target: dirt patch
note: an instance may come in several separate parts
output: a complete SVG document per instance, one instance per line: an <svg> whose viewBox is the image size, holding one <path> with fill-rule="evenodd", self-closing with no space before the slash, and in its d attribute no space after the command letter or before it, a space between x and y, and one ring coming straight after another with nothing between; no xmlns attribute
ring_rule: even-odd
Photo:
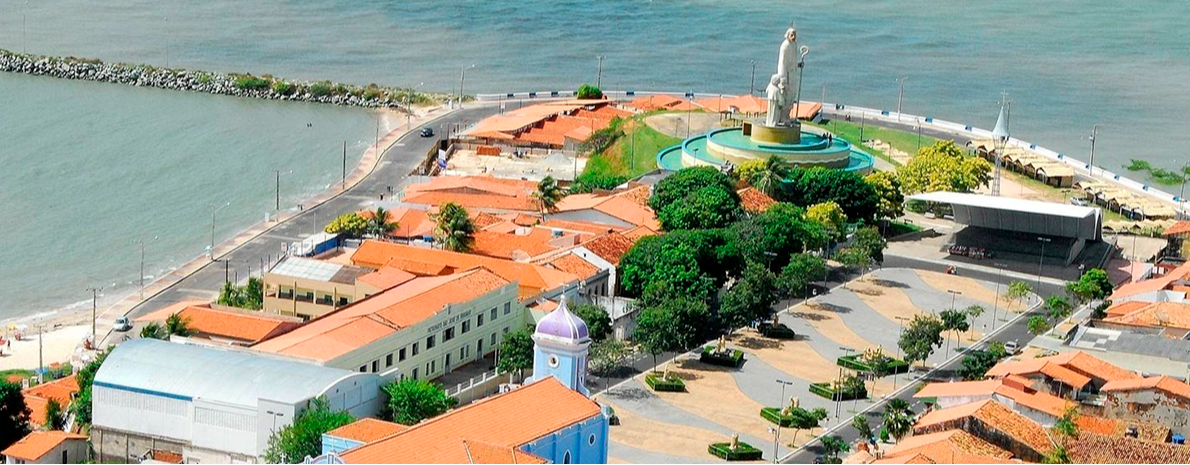
<svg viewBox="0 0 1190 465"><path fill-rule="evenodd" d="M712 443L730 441L723 434L699 428L655 421L638 414L628 408L605 399L605 403L613 408L620 420L620 425L610 427L610 440L633 448L683 457L689 457L697 461L717 460L707 452L707 446Z"/></svg>

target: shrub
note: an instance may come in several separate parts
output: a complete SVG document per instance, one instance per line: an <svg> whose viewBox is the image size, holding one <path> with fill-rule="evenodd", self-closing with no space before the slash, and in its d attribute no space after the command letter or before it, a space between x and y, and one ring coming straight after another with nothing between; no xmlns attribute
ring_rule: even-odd
<svg viewBox="0 0 1190 465"><path fill-rule="evenodd" d="M665 376L660 373L650 373L645 376L646 384L656 392L685 392L684 382L675 375L671 374Z"/></svg>
<svg viewBox="0 0 1190 465"><path fill-rule="evenodd" d="M324 81L322 82L318 82L310 85L308 89L309 93L313 96L318 97L322 97L331 95L332 91L331 83L328 81Z"/></svg>
<svg viewBox="0 0 1190 465"><path fill-rule="evenodd" d="M872 374L876 376L885 376L893 374L899 374L908 372L909 364L903 361L891 357L885 356L876 361L864 361L861 354L840 357L836 360L838 365L848 369Z"/></svg>
<svg viewBox="0 0 1190 465"><path fill-rule="evenodd" d="M382 90L376 87L368 87L363 93L362 97L366 100L380 100L384 98L385 94Z"/></svg>
<svg viewBox="0 0 1190 465"><path fill-rule="evenodd" d="M737 367L741 366L744 360L744 354L741 350L735 349L729 349L727 353L720 354L715 352L715 346L710 345L703 348L700 358L700 361L707 364L714 365L732 367Z"/></svg>
<svg viewBox="0 0 1190 465"><path fill-rule="evenodd" d="M249 75L236 76L235 85L238 88L246 90L263 90L269 88L269 80Z"/></svg>
<svg viewBox="0 0 1190 465"><path fill-rule="evenodd" d="M272 89L273 93L281 95L289 95L293 94L295 90L295 86L290 83L282 81L277 81L272 85Z"/></svg>
<svg viewBox="0 0 1190 465"><path fill-rule="evenodd" d="M587 84L582 84L575 93L577 99L599 99L603 97L601 90L597 87Z"/></svg>
<svg viewBox="0 0 1190 465"><path fill-rule="evenodd" d="M708 452L715 456L728 461L754 461L762 459L763 455L761 450L741 441L736 449L732 450L729 443L717 443L711 444L708 448Z"/></svg>
<svg viewBox="0 0 1190 465"><path fill-rule="evenodd" d="M778 424L782 427L790 427L793 423L793 415L783 415L778 407L766 407L761 409L761 417L775 424Z"/></svg>
<svg viewBox="0 0 1190 465"><path fill-rule="evenodd" d="M792 339L796 337L796 333L786 325L779 323L775 324L768 322L763 322L759 324L758 330L763 336L776 339Z"/></svg>
<svg viewBox="0 0 1190 465"><path fill-rule="evenodd" d="M861 381L856 384L854 380L858 381L858 378L852 377L848 377L844 383L850 385L845 388L837 391L832 382L816 383L811 384L809 390L815 394L833 401L845 401L857 399L862 399L867 397L867 392L866 388Z"/></svg>

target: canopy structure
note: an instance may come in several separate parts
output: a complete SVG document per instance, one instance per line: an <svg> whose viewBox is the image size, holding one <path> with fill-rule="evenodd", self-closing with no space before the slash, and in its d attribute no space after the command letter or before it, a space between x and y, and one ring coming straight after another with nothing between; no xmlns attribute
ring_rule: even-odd
<svg viewBox="0 0 1190 465"><path fill-rule="evenodd" d="M956 223L985 228L1074 239L1097 241L1101 239L1102 219L1100 209L1072 205L983 195L941 191L911 195L906 199L929 202L952 204Z"/></svg>

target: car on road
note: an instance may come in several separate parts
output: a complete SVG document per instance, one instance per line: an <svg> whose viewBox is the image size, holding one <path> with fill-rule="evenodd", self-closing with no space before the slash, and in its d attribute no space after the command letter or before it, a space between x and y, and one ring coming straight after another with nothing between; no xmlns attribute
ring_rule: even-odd
<svg viewBox="0 0 1190 465"><path fill-rule="evenodd" d="M1020 349L1018 343L1015 341L1009 341L1004 344L1004 348L1008 355L1016 355Z"/></svg>
<svg viewBox="0 0 1190 465"><path fill-rule="evenodd" d="M128 331L132 329L132 325L127 317L122 316L117 318L113 324L113 328L115 331L122 332Z"/></svg>
<svg viewBox="0 0 1190 465"><path fill-rule="evenodd" d="M421 129L420 134L421 137L430 137L434 136L434 132L432 128L430 127L425 127Z"/></svg>
<svg viewBox="0 0 1190 465"><path fill-rule="evenodd" d="M1069 202L1073 205L1080 206L1089 206L1090 202L1087 199L1075 197L1071 197Z"/></svg>

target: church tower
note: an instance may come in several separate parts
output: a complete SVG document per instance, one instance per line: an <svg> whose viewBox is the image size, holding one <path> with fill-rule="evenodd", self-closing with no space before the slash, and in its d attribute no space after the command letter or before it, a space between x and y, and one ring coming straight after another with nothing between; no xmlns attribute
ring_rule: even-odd
<svg viewBox="0 0 1190 465"><path fill-rule="evenodd" d="M533 374L531 380L541 379L547 376L553 376L564 385L585 395L590 395L584 384L587 367L588 348L591 343L588 333L588 327L578 316L568 310L564 295L557 309L547 315L537 324L533 338L535 343L534 352Z"/></svg>

